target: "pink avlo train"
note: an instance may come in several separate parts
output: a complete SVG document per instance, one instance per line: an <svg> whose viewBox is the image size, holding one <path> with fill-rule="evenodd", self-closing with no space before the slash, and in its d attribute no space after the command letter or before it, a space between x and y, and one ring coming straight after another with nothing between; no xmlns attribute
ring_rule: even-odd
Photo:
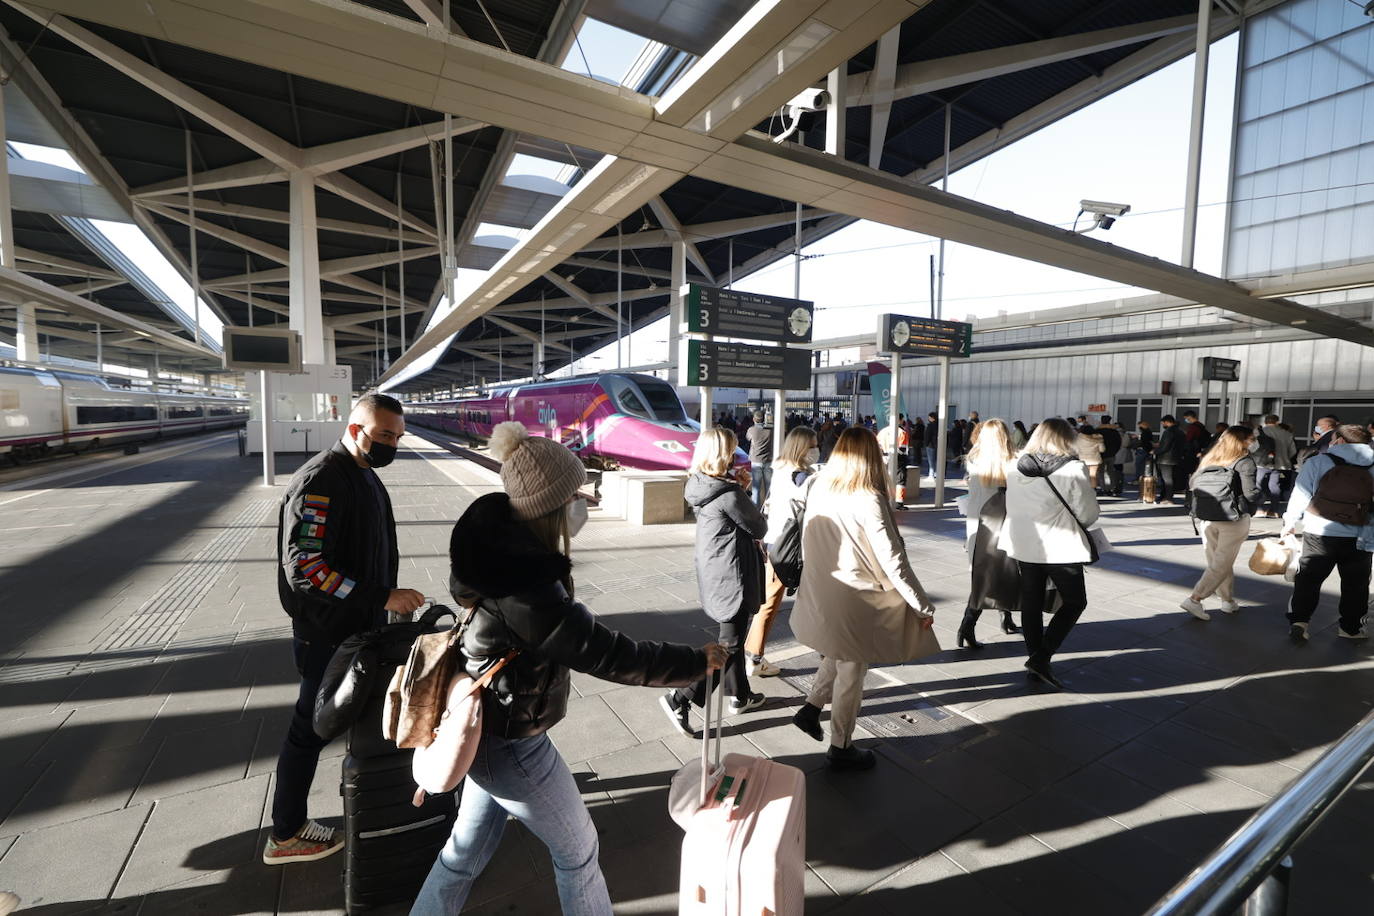
<svg viewBox="0 0 1374 916"><path fill-rule="evenodd" d="M602 469L687 470L701 426L687 416L676 391L666 382L648 375L611 373L559 381L526 384L493 390L488 397L407 403L407 417L417 425L486 440L496 424L510 420L522 423L532 435L556 439L580 456L588 465ZM736 466L749 467L747 453L737 449Z"/></svg>

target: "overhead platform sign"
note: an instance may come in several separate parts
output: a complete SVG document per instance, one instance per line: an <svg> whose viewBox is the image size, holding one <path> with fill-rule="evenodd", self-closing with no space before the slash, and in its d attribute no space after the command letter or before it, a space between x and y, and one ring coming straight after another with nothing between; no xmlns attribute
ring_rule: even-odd
<svg viewBox="0 0 1374 916"><path fill-rule="evenodd" d="M784 343L803 343L811 341L814 316L814 303L810 301L765 295L691 284L687 302L687 319L689 332L736 338Z"/></svg>
<svg viewBox="0 0 1374 916"><path fill-rule="evenodd" d="M782 347L722 342L694 339L683 342L687 349L686 358L679 362L684 368L680 378L680 384L707 387L737 387L759 389L805 389L811 386L811 355L809 350Z"/></svg>
<svg viewBox="0 0 1374 916"><path fill-rule="evenodd" d="M1211 381L1234 382L1239 381L1239 371L1241 363L1239 360L1211 357L1203 357L1202 362L1202 381Z"/></svg>
<svg viewBox="0 0 1374 916"><path fill-rule="evenodd" d="M889 314L885 314L879 318L877 347L880 353L968 358L971 352L972 323Z"/></svg>

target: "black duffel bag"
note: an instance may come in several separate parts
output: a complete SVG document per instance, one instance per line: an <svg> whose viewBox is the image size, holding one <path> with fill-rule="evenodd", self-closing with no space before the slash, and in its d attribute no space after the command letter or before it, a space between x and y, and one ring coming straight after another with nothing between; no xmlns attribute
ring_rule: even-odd
<svg viewBox="0 0 1374 916"><path fill-rule="evenodd" d="M433 605L418 621L390 624L350 636L341 643L327 666L315 701L312 721L313 729L321 739L330 740L344 733L361 715L378 677L390 677L393 670L406 661L412 645L419 634L437 631L436 623L444 616L454 616L450 609L442 605Z"/></svg>

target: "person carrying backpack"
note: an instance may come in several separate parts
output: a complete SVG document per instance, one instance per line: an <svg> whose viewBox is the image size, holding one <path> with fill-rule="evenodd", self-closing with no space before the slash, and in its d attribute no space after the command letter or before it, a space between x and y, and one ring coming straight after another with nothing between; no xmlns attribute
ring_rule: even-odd
<svg viewBox="0 0 1374 916"><path fill-rule="evenodd" d="M1349 639L1366 639L1364 624L1368 604L1371 567L1370 537L1371 505L1374 500L1374 449L1370 445L1370 433L1364 426L1343 423L1333 431L1329 451L1311 456L1302 466L1283 520L1283 534L1294 534L1299 523L1303 524L1302 553L1287 616L1290 624L1289 638L1298 645L1307 642L1310 622L1319 601L1322 584L1334 568L1340 573L1339 636Z"/></svg>
<svg viewBox="0 0 1374 916"><path fill-rule="evenodd" d="M1180 604L1181 608L1200 620L1211 619L1202 602L1214 594L1221 597L1221 611L1233 614L1240 608L1234 598L1234 563L1250 531L1251 520L1260 498L1255 461L1249 452L1254 435L1248 426L1231 426L1222 434L1200 460L1198 469L1191 479L1190 515L1198 526L1204 544L1206 569L1188 597Z"/></svg>

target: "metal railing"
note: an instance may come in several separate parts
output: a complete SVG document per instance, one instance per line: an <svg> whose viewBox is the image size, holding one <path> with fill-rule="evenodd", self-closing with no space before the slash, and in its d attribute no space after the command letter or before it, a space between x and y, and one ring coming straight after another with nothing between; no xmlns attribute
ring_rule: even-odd
<svg viewBox="0 0 1374 916"><path fill-rule="evenodd" d="M1189 875L1158 901L1145 916L1233 916L1243 905L1246 916L1282 916L1287 910L1287 880L1292 864L1287 855L1319 823L1374 760L1374 712L1370 713L1333 745L1322 756L1245 823Z"/></svg>

